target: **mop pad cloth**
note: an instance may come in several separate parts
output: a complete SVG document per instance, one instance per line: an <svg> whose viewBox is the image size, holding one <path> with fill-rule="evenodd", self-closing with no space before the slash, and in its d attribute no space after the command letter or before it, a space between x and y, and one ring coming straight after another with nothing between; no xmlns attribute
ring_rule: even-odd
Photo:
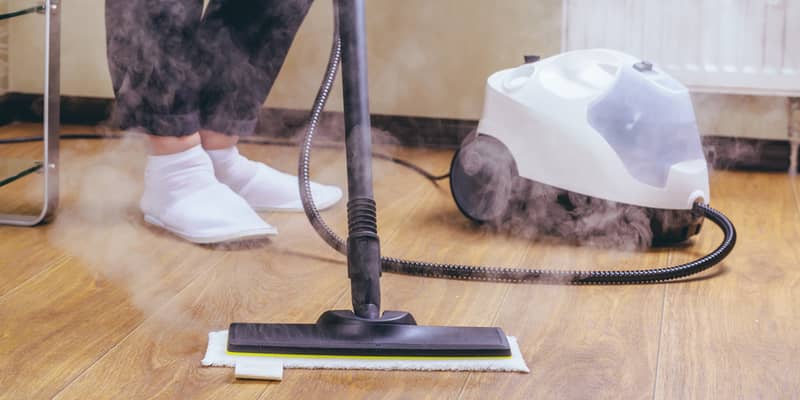
<svg viewBox="0 0 800 400"><path fill-rule="evenodd" d="M221 183L215 178L212 161L199 144L185 151L169 155L149 156L145 170L144 191L140 204L146 222L164 229L186 240L196 243L214 243L237 240L254 239L277 234L277 230L265 222L248 204L243 198Z"/></svg>
<svg viewBox="0 0 800 400"><path fill-rule="evenodd" d="M241 155L234 146L229 148L216 150L206 150L213 163L216 176L219 181L227 185L246 200L255 211L299 212L303 211L297 177L284 173L259 162L252 161ZM336 204L343 196L342 190L335 186L324 185L312 182L311 188L317 209L323 210Z"/></svg>
<svg viewBox="0 0 800 400"><path fill-rule="evenodd" d="M513 356L502 358L470 358L462 359L454 358L446 359L421 357L417 358L410 357L406 359L374 357L347 358L343 356L330 357L320 356L292 357L276 357L232 355L227 352L228 330L209 332L209 340L205 357L200 363L205 367L236 367L238 363L249 363L259 359L264 359L264 368L274 368L276 363L282 364L283 368L296 369L347 369L370 370L409 370L432 371L484 371L507 372L530 372L521 354L518 343L514 337L507 337Z"/></svg>

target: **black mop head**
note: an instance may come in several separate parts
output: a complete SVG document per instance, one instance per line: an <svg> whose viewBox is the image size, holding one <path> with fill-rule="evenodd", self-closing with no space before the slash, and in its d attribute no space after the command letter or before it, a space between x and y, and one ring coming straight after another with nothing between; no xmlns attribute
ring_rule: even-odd
<svg viewBox="0 0 800 400"><path fill-rule="evenodd" d="M315 324L277 324L231 323L228 335L228 352L235 354L262 354L286 356L296 355L309 356L332 356L399 357L405 358L424 357L511 357L511 351L507 338L500 328L424 326L417 326L410 314L387 311L381 320L366 320L356 317L349 311L330 311L323 314Z"/></svg>

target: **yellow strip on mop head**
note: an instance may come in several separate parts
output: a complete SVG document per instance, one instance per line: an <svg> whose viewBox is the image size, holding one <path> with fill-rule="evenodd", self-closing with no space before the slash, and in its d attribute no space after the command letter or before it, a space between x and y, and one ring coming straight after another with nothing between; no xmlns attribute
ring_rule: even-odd
<svg viewBox="0 0 800 400"><path fill-rule="evenodd" d="M209 332L209 341L205 357L201 362L204 367L234 367L238 369L251 371L242 377L255 378L251 372L259 367L260 362L264 369L274 369L279 363L283 368L296 369L339 369L452 371L530 372L521 354L518 343L514 337L507 337L512 353L511 357L461 357L455 358L433 357L384 357L346 356L270 355L243 353L231 353L227 352L228 331Z"/></svg>

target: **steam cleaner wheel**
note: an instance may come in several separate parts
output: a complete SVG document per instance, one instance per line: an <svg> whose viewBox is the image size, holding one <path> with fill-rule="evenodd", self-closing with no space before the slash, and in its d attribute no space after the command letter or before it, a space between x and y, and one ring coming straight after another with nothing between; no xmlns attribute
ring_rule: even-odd
<svg viewBox="0 0 800 400"><path fill-rule="evenodd" d="M478 223L495 222L501 220L508 212L513 193L514 182L518 176L516 164L510 152L502 142L490 136L473 133L467 137L455 154L451 163L450 180L451 192L460 211L468 218Z"/></svg>

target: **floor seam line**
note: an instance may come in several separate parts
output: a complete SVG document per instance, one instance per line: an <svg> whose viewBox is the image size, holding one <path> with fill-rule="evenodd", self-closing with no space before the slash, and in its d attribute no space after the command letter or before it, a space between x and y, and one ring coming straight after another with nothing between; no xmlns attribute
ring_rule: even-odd
<svg viewBox="0 0 800 400"><path fill-rule="evenodd" d="M651 398L655 400L656 396L656 393L659 381L659 375L661 360L662 339L664 335L664 326L666 306L666 296L668 288L668 285L663 285L661 314L659 322L657 347L656 360L656 367L654 372L654 376L652 394ZM668 264L672 263L672 251L670 251L668 257Z"/></svg>

